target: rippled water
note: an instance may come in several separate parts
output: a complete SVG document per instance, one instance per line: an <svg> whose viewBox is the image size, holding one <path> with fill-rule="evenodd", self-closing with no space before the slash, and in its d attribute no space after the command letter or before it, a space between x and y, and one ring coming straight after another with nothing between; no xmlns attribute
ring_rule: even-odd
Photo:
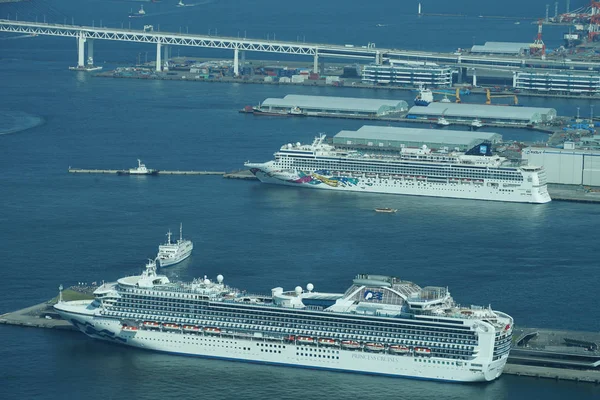
<svg viewBox="0 0 600 400"><path fill-rule="evenodd" d="M517 325L599 331L596 279L599 255L594 234L600 212L596 206L555 202L539 206L444 199L325 192L264 185L251 181L235 181L207 176L128 177L67 174L68 167L121 169L134 166L139 156L149 167L163 169L235 170L247 160L266 161L283 142L309 141L321 131L332 135L343 129L358 129L364 122L321 119L285 119L257 118L237 113L242 106L289 93L412 99L413 93L325 88L291 88L271 86L103 79L65 69L75 60L75 44L66 39L34 38L0 42L1 115L11 117L0 124L1 131L34 117L45 122L14 134L1 136L0 179L0 252L5 255L0 290L0 313L38 303L56 295L58 285L114 279L141 271L145 259L154 255L167 230L183 222L185 236L195 241L194 255L187 261L166 271L173 280L223 273L228 284L256 292L269 292L275 285L290 288L312 282L319 291L344 291L356 273L394 274L422 285L448 285L456 300L464 304L488 304L515 317ZM74 398L241 397L250 399L314 397L341 398L441 398L532 399L593 398L599 396L598 386L506 376L488 385L458 385L218 361L151 353L94 341L81 334L0 326L0 393L3 398L54 398L67 395ZM392 18L381 10L376 19L342 4L338 17L315 16L315 26L306 7L299 12L308 31L357 35L362 20ZM238 3L233 21L264 25L268 15L291 16L284 5L259 9ZM224 10L234 2L213 2L194 15L200 26L208 26L207 19L226 21ZM528 103L557 108L563 115L589 103L527 98ZM112 53L116 59L132 51L126 45L97 43L98 59ZM107 15L133 3L91 2L96 7L105 7ZM508 139L532 139L538 133L499 130ZM427 37L420 34L417 40L441 46L451 35ZM393 215L373 213L373 208L382 206L400 209ZM474 21L470 28L482 31L485 25ZM414 38L414 31L405 31L399 38ZM477 11L481 2L464 2ZM456 41L466 38L458 30Z"/></svg>

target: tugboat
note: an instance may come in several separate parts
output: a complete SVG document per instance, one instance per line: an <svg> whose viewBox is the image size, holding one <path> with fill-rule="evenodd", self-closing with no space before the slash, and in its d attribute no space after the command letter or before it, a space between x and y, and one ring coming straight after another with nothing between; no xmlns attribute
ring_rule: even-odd
<svg viewBox="0 0 600 400"><path fill-rule="evenodd" d="M117 171L118 176L119 175L157 175L159 172L159 170L151 169L146 168L145 164L141 163L141 159L138 159L138 167L127 170L121 170Z"/></svg>
<svg viewBox="0 0 600 400"><path fill-rule="evenodd" d="M471 127L475 129L483 127L483 123L478 119L474 119L471 123Z"/></svg>
<svg viewBox="0 0 600 400"><path fill-rule="evenodd" d="M129 18L139 18L144 17L146 13L144 9L143 10L143 5L141 5L140 10L134 13L132 10L129 14Z"/></svg>

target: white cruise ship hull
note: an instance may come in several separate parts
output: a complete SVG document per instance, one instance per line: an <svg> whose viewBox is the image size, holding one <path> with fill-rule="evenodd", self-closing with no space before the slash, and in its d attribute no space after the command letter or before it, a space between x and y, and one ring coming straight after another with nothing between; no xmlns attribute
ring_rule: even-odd
<svg viewBox="0 0 600 400"><path fill-rule="evenodd" d="M87 335L93 338L100 339L144 349L170 353L228 360L337 371L432 380L459 382L478 382L494 380L502 374L508 355L490 363L483 362L478 357L472 360L453 363L447 359L409 355L399 355L376 353L360 350L347 350L337 347L293 344L281 341L275 341L249 336L245 337L208 334L204 333L184 333L180 331L164 331L139 327L138 331L127 331L122 329L122 323L118 319L96 316L80 302L69 302L56 304L55 309L64 319L69 321Z"/></svg>
<svg viewBox="0 0 600 400"><path fill-rule="evenodd" d="M426 179L401 177L396 178L392 176L384 178L378 176L350 178L333 176L306 180L291 172L267 172L258 168L250 169L261 182L266 183L305 188L344 191L404 195L441 197L465 199L544 204L551 201L546 185L527 188L497 184L490 186L485 182L479 182L469 179L457 179L444 182L431 182Z"/></svg>
<svg viewBox="0 0 600 400"><path fill-rule="evenodd" d="M170 258L158 259L161 268L162 268L174 265L179 263L183 261L191 255L192 251L190 248L190 250L177 256L178 257Z"/></svg>

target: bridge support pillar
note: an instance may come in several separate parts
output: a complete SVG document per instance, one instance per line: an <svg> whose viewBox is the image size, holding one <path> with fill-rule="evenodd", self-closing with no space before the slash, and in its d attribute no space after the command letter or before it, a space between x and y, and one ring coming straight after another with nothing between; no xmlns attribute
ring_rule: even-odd
<svg viewBox="0 0 600 400"><path fill-rule="evenodd" d="M159 41L157 42L156 59L156 64L155 69L158 73L159 72L162 70L161 67L162 66L161 61L161 42Z"/></svg>
<svg viewBox="0 0 600 400"><path fill-rule="evenodd" d="M457 82L458 84L462 84L463 83L463 79L464 69L463 67L459 67L458 70L457 78Z"/></svg>
<svg viewBox="0 0 600 400"><path fill-rule="evenodd" d="M513 75L512 86L514 88L516 88L517 84L517 72L515 71L513 71Z"/></svg>
<svg viewBox="0 0 600 400"><path fill-rule="evenodd" d="M313 65L313 73L319 73L318 63L319 61L318 49L315 50Z"/></svg>
<svg viewBox="0 0 600 400"><path fill-rule="evenodd" d="M163 66L163 71L168 71L169 69L169 65L168 67L169 60L170 46L166 45L165 45L163 49L163 58L162 62Z"/></svg>
<svg viewBox="0 0 600 400"><path fill-rule="evenodd" d="M233 64L234 70L234 75L235 77L239 76L239 50L236 46L234 49L234 60Z"/></svg>
<svg viewBox="0 0 600 400"><path fill-rule="evenodd" d="M78 40L78 62L77 67L80 68L84 68L85 66L85 45L86 39L85 35L83 31L82 31L80 32L79 32L77 40Z"/></svg>
<svg viewBox="0 0 600 400"><path fill-rule="evenodd" d="M89 39L87 40L88 46L88 52L87 65L89 66L93 66L94 64L94 41L93 39Z"/></svg>
<svg viewBox="0 0 600 400"><path fill-rule="evenodd" d="M477 79L476 70L477 69L473 68L472 77L472 85L473 87L477 87Z"/></svg>

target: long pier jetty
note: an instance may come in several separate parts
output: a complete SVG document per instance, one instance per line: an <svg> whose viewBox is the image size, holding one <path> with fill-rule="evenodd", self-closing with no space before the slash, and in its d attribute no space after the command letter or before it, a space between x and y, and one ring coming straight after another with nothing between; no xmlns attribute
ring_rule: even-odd
<svg viewBox="0 0 600 400"><path fill-rule="evenodd" d="M167 171L160 170L157 174L164 175L219 175L223 176L227 173L223 171ZM68 173L94 174L116 174L122 170L104 169L90 169L70 168L69 166Z"/></svg>
<svg viewBox="0 0 600 400"><path fill-rule="evenodd" d="M520 327L515 329L513 340L513 347L503 374L558 380L567 380L600 384L600 334L596 332L566 331ZM12 312L0 315L0 324L52 329L78 331L70 323L64 320L54 311L52 306L57 303L58 297L46 302ZM65 301L74 300L91 299L94 286L70 287L62 293Z"/></svg>

